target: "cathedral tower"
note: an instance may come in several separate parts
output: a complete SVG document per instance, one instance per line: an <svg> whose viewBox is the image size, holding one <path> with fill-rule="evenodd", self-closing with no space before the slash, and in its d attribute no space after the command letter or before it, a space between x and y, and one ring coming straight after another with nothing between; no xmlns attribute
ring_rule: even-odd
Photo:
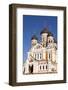
<svg viewBox="0 0 68 90"><path fill-rule="evenodd" d="M42 39L42 43L43 47L46 47L47 43L47 41L48 29L46 28L44 28L40 34L41 34Z"/></svg>
<svg viewBox="0 0 68 90"><path fill-rule="evenodd" d="M36 45L38 41L37 37L34 35L33 35L31 39L31 41L32 47Z"/></svg>
<svg viewBox="0 0 68 90"><path fill-rule="evenodd" d="M52 33L50 31L48 34L48 45L49 47L53 47L54 43L54 38Z"/></svg>

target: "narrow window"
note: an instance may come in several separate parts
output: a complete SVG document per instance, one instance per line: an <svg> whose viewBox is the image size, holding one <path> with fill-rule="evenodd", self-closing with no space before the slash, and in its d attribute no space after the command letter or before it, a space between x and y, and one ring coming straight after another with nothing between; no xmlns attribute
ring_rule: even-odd
<svg viewBox="0 0 68 90"><path fill-rule="evenodd" d="M40 60L42 58L42 54L40 52Z"/></svg>
<svg viewBox="0 0 68 90"><path fill-rule="evenodd" d="M50 39L49 42L50 44Z"/></svg>
<svg viewBox="0 0 68 90"><path fill-rule="evenodd" d="M43 69L44 71L44 67L43 65Z"/></svg>
<svg viewBox="0 0 68 90"><path fill-rule="evenodd" d="M36 59L39 59L39 55L37 53L36 55Z"/></svg>
<svg viewBox="0 0 68 90"><path fill-rule="evenodd" d="M50 52L49 54L49 60L50 58Z"/></svg>
<svg viewBox="0 0 68 90"><path fill-rule="evenodd" d="M52 39L51 42L52 44Z"/></svg>
<svg viewBox="0 0 68 90"><path fill-rule="evenodd" d="M46 68L47 70L47 66L46 64Z"/></svg>
<svg viewBox="0 0 68 90"><path fill-rule="evenodd" d="M38 54L36 52L36 59L38 59Z"/></svg>
<svg viewBox="0 0 68 90"><path fill-rule="evenodd" d="M41 67L40 65L40 69L41 71Z"/></svg>
<svg viewBox="0 0 68 90"><path fill-rule="evenodd" d="M46 47L48 44L48 42L46 42Z"/></svg>
<svg viewBox="0 0 68 90"><path fill-rule="evenodd" d="M37 59L39 59L39 54L37 54Z"/></svg>

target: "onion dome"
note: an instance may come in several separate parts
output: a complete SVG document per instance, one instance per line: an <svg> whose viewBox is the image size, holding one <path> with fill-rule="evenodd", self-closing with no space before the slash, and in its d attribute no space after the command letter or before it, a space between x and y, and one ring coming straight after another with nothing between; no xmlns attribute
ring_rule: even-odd
<svg viewBox="0 0 68 90"><path fill-rule="evenodd" d="M32 40L34 39L37 40L39 39L35 36L37 35L33 35L31 39Z"/></svg>
<svg viewBox="0 0 68 90"><path fill-rule="evenodd" d="M47 33L49 32L48 29L49 28L44 28L41 32L40 34Z"/></svg>
<svg viewBox="0 0 68 90"><path fill-rule="evenodd" d="M50 32L48 32L48 37L51 36L52 36L54 35Z"/></svg>

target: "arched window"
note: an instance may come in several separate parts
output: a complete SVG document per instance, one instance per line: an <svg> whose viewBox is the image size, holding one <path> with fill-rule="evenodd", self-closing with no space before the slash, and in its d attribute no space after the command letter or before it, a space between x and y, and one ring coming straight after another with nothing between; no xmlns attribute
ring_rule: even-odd
<svg viewBox="0 0 68 90"><path fill-rule="evenodd" d="M25 72L25 67L23 72L24 74Z"/></svg>
<svg viewBox="0 0 68 90"><path fill-rule="evenodd" d="M46 64L46 70L48 68Z"/></svg>
<svg viewBox="0 0 68 90"><path fill-rule="evenodd" d="M37 54L37 59L39 59L39 54Z"/></svg>
<svg viewBox="0 0 68 90"><path fill-rule="evenodd" d="M29 73L32 74L33 72L33 64L31 67L29 64Z"/></svg>
<svg viewBox="0 0 68 90"><path fill-rule="evenodd" d="M41 71L41 67L40 65L40 69Z"/></svg>
<svg viewBox="0 0 68 90"><path fill-rule="evenodd" d="M50 52L49 54L49 60L50 58Z"/></svg>
<svg viewBox="0 0 68 90"><path fill-rule="evenodd" d="M44 71L44 67L43 65L43 69Z"/></svg>
<svg viewBox="0 0 68 90"><path fill-rule="evenodd" d="M50 39L49 42L50 44Z"/></svg>
<svg viewBox="0 0 68 90"><path fill-rule="evenodd" d="M52 39L51 42L52 44Z"/></svg>
<svg viewBox="0 0 68 90"><path fill-rule="evenodd" d="M40 52L40 60L42 58L42 54Z"/></svg>

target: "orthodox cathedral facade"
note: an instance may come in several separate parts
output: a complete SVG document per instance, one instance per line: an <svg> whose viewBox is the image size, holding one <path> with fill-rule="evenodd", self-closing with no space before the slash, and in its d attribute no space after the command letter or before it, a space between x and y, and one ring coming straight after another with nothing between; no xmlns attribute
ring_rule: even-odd
<svg viewBox="0 0 68 90"><path fill-rule="evenodd" d="M29 51L27 53L27 59L24 64L23 69L23 74L39 74L46 73L44 74L51 73L57 73L57 43L53 36L54 35L50 32L49 32L47 28L44 28L40 34L41 36L41 41L42 42L38 43L38 38L34 35L31 39L31 47Z"/></svg>

